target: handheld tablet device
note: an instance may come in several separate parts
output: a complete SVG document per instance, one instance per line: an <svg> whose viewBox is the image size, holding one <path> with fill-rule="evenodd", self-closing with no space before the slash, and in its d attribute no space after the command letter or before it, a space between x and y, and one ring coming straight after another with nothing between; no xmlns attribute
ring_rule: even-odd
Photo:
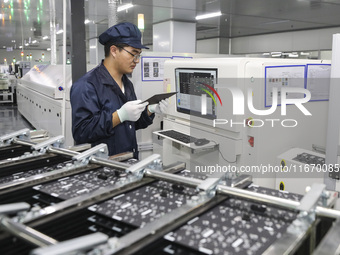
<svg viewBox="0 0 340 255"><path fill-rule="evenodd" d="M160 102L162 100L168 98L177 93L178 92L169 92L171 93L167 93L157 94L153 96L142 102L142 103L147 102L149 102L149 105L156 104Z"/></svg>

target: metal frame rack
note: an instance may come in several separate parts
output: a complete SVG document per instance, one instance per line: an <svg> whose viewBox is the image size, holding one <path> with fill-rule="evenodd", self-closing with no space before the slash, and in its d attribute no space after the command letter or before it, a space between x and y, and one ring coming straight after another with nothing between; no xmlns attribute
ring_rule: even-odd
<svg viewBox="0 0 340 255"><path fill-rule="evenodd" d="M23 140L21 136L28 134L26 129L0 138L0 144L8 148L18 144L30 147L31 152L14 158L11 163L0 165L0 172L7 171L8 178L11 169L21 168L29 162L36 162L22 172L27 174L0 184L0 201L8 201L0 206L0 251L9 254L69 254L76 252L84 254L244 254L245 249L250 254L294 254L300 252L322 254L327 246L327 254L334 254L340 242L329 246L327 239L323 237L332 224L333 228L326 234L338 238L340 212L329 208L334 204L338 193L326 191L324 185L316 183L304 197L254 186L248 176L231 180L192 175L183 164L178 163L163 167L159 155L153 155L139 162L128 163L118 162L107 159L107 149L105 145L99 145L83 152L77 152L60 148L63 137L56 137L38 144ZM56 156L63 158L57 164L51 163L48 168L40 167Z"/></svg>

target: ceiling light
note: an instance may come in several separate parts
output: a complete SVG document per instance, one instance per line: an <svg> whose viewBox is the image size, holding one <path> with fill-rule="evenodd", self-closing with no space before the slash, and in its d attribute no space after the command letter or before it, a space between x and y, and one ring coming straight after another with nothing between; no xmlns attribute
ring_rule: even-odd
<svg viewBox="0 0 340 255"><path fill-rule="evenodd" d="M129 9L129 8L133 7L133 4L129 3L131 4L126 4L118 7L117 10L118 12Z"/></svg>
<svg viewBox="0 0 340 255"><path fill-rule="evenodd" d="M308 52L301 52L300 55L309 56L311 54Z"/></svg>
<svg viewBox="0 0 340 255"><path fill-rule="evenodd" d="M51 48L47 48L47 51L51 51Z"/></svg>
<svg viewBox="0 0 340 255"><path fill-rule="evenodd" d="M57 31L56 34L59 34L63 33L63 29L61 29Z"/></svg>
<svg viewBox="0 0 340 255"><path fill-rule="evenodd" d="M94 49L98 48L94 45L90 46L90 49Z"/></svg>
<svg viewBox="0 0 340 255"><path fill-rule="evenodd" d="M220 16L222 15L221 11L217 12L211 13L195 16L197 17L194 19L198 20L210 18Z"/></svg>
<svg viewBox="0 0 340 255"><path fill-rule="evenodd" d="M19 46L19 47L21 50L23 46Z"/></svg>
<svg viewBox="0 0 340 255"><path fill-rule="evenodd" d="M290 20L276 20L278 21L274 21L261 23L261 25L267 25L276 24L290 22Z"/></svg>
<svg viewBox="0 0 340 255"><path fill-rule="evenodd" d="M274 57L281 57L282 53L283 52L271 52L271 56Z"/></svg>
<svg viewBox="0 0 340 255"><path fill-rule="evenodd" d="M299 57L298 53L294 52L292 53L291 53L287 56L292 57Z"/></svg>
<svg viewBox="0 0 340 255"><path fill-rule="evenodd" d="M270 53L264 53L261 55L266 56L270 55Z"/></svg>
<svg viewBox="0 0 340 255"><path fill-rule="evenodd" d="M90 23L90 20L89 19L85 19L84 24L86 24Z"/></svg>
<svg viewBox="0 0 340 255"><path fill-rule="evenodd" d="M29 46L29 43L25 43L25 46Z"/></svg>
<svg viewBox="0 0 340 255"><path fill-rule="evenodd" d="M48 39L48 36L45 36L41 39L45 40Z"/></svg>
<svg viewBox="0 0 340 255"><path fill-rule="evenodd" d="M138 14L138 27L140 30L144 30L144 14Z"/></svg>
<svg viewBox="0 0 340 255"><path fill-rule="evenodd" d="M37 43L37 40L33 40L32 42L33 44Z"/></svg>

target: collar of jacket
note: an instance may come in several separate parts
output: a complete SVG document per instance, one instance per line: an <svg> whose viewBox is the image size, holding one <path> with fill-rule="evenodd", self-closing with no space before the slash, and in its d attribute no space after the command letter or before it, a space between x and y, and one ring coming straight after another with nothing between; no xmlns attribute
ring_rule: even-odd
<svg viewBox="0 0 340 255"><path fill-rule="evenodd" d="M131 94L132 94L133 86L132 82L128 79L128 77L124 74L122 78L124 86L125 92L125 94L124 95L119 86L110 74L107 69L104 65L102 60L101 64L98 66L100 75L99 76L100 80L103 85L107 85L112 86L116 93L117 93L122 97L130 98ZM123 100L126 101L126 100L127 99Z"/></svg>

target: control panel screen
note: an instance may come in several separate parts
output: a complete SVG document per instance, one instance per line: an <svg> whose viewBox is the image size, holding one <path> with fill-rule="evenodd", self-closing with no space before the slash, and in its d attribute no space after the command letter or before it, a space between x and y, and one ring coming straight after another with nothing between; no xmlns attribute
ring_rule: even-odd
<svg viewBox="0 0 340 255"><path fill-rule="evenodd" d="M176 68L175 71L177 99L176 102L176 107L177 111L183 113L201 117L203 118L212 119L216 118L216 102L215 98L216 90L214 89L217 79L217 69L202 69Z"/></svg>

